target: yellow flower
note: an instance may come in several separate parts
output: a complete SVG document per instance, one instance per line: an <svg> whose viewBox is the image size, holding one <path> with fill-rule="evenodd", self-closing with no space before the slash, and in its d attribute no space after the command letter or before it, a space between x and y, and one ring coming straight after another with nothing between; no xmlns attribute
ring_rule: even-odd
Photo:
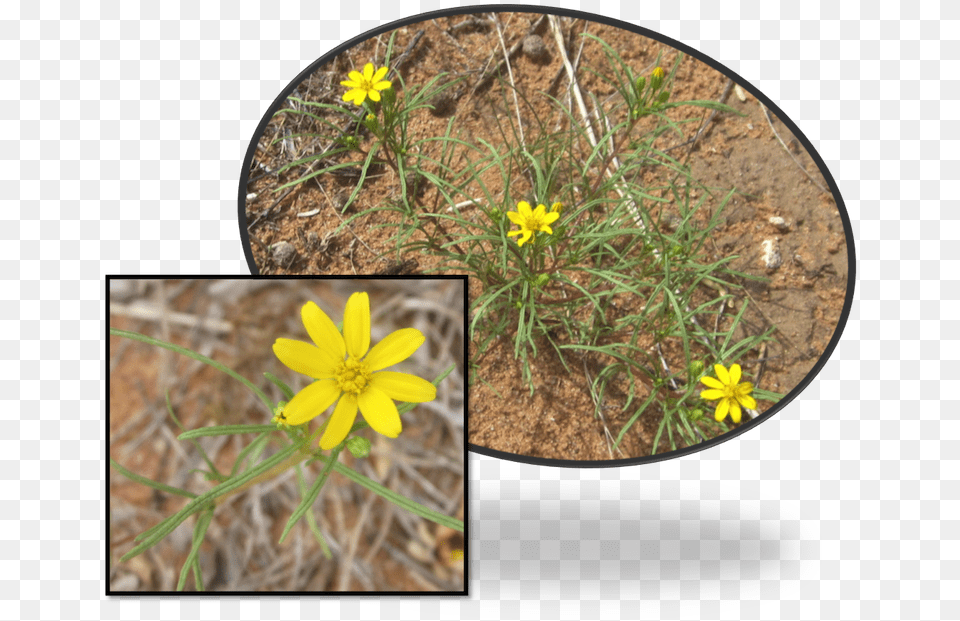
<svg viewBox="0 0 960 621"><path fill-rule="evenodd" d="M520 227L519 231L509 231L507 236L523 235L518 241L518 246L522 246L537 232L554 233L549 225L560 217L559 209L547 213L545 205L541 204L534 211L526 201L520 201L517 208L517 212L508 212L507 216L512 222ZM559 206L558 202L555 207Z"/></svg>
<svg viewBox="0 0 960 621"><path fill-rule="evenodd" d="M719 400L715 412L715 419L719 422L723 420L729 412L734 423L739 423L741 419L741 405L748 409L756 409L757 405L755 399L749 394L754 390L751 382L738 383L741 377L741 367L737 364L733 364L728 371L721 363L714 366L717 377L704 376L700 381L710 388L699 393L701 398L709 401Z"/></svg>
<svg viewBox="0 0 960 621"><path fill-rule="evenodd" d="M396 438L402 430L401 420L393 399L409 402L426 402L436 398L436 389L430 382L410 374L381 370L409 358L426 339L418 329L406 328L392 332L371 349L369 296L363 291L351 295L345 307L342 335L330 318L313 302L305 303L301 312L303 323L314 344L282 338L276 340L273 350L282 363L296 372L305 374L317 380L297 393L283 410L284 423L294 426L301 425L324 412L333 403L338 402L320 442L320 446L324 451L335 447L345 439L355 420L358 409L372 429L387 437Z"/></svg>
<svg viewBox="0 0 960 621"><path fill-rule="evenodd" d="M362 74L356 70L349 73L349 80L341 81L341 85L351 88L343 96L344 102L353 100L356 105L361 105L368 96L372 101L380 101L380 91L390 88L392 83L383 79L388 71L388 67L380 67L374 74L374 67L372 63L366 63Z"/></svg>
<svg viewBox="0 0 960 621"><path fill-rule="evenodd" d="M554 202L552 206L551 211L559 214L562 213L562 203L558 202Z"/></svg>
<svg viewBox="0 0 960 621"><path fill-rule="evenodd" d="M653 71L652 76L657 79L662 80L665 74L664 75L664 71L662 68L658 66Z"/></svg>

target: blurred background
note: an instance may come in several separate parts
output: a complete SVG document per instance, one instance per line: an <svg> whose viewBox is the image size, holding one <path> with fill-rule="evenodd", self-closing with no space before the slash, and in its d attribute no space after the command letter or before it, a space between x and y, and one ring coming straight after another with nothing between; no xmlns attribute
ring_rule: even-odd
<svg viewBox="0 0 960 621"><path fill-rule="evenodd" d="M270 371L298 392L310 379L284 367L270 349L276 337L310 340L299 317L302 305L312 299L336 322L342 321L345 302L355 290L370 294L372 346L395 329L414 326L427 340L411 358L391 368L432 380L453 364L456 368L439 386L436 401L420 404L403 417L403 433L393 441L367 429L360 433L373 441L370 457L356 460L345 450L339 459L362 474L440 513L464 519L464 281L443 279L270 279L112 279L109 283L109 325L184 346L220 362L252 381L276 402L284 395L262 375ZM206 591L463 591L463 534L406 512L334 472L311 509L334 557L328 561L303 519L280 544L281 531L301 498L294 468L274 479L252 486L218 507L200 552ZM185 429L232 424L269 424L272 415L248 388L217 370L180 354L125 338L109 336L108 456L130 470L155 481L201 494L213 486L197 470L206 466L193 443L176 439L180 431L166 410L166 395ZM123 564L118 559L135 546L134 537L184 507L187 499L151 489L111 470L109 477L109 576L112 591L173 591L190 548L195 517L189 519L158 545ZM229 472L240 451L256 436L249 434L197 439L221 472ZM304 470L307 486L321 472L315 463ZM264 458L278 451L280 444L269 444ZM321 415L311 425L312 430L326 418ZM190 577L186 590L195 590Z"/></svg>

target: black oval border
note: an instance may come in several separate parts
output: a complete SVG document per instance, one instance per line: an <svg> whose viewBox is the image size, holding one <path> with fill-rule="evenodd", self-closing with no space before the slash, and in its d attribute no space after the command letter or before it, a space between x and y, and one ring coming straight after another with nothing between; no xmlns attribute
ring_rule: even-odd
<svg viewBox="0 0 960 621"><path fill-rule="evenodd" d="M614 460L594 460L584 461L541 458L504 452L467 443L468 450L475 453L514 462L540 466L572 468L610 468L652 463L681 457L705 450L737 437L772 417L798 396L822 369L838 344L851 312L856 280L856 254L851 222L837 184L817 151L803 132L773 101L729 68L689 46L664 35L618 19L571 9L528 5L477 5L426 12L383 25L357 36L338 46L308 66L279 94L262 118L250 142L242 165L238 198L238 222L245 258L252 275L259 276L259 270L254 261L247 229L245 207L249 171L259 138L265 131L267 124L293 90L321 66L339 54L365 40L395 29L434 18L489 12L514 12L566 16L600 23L632 32L670 46L708 65L748 91L777 115L806 149L829 185L843 223L848 259L848 281L844 304L836 329L828 345L809 373L782 399L770 409L735 429L697 445L652 456Z"/></svg>

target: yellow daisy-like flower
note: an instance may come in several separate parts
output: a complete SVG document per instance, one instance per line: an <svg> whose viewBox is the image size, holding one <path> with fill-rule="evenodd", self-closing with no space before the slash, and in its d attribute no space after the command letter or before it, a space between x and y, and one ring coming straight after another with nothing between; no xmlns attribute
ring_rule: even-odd
<svg viewBox="0 0 960 621"><path fill-rule="evenodd" d="M284 365L317 380L297 393L284 408L282 414L285 423L294 426L303 424L324 412L333 403L338 402L320 442L320 446L324 451L335 447L345 439L355 420L358 409L372 429L387 437L396 438L402 430L401 420L394 401L425 402L436 398L436 389L430 382L410 374L381 370L409 358L424 342L426 337L417 329L407 328L394 331L371 349L369 296L363 291L351 295L345 307L342 335L330 318L313 302L305 303L301 312L303 323L314 344L282 338L276 340L273 350Z"/></svg>
<svg viewBox="0 0 960 621"><path fill-rule="evenodd" d="M519 201L516 212L508 212L507 215L511 222L519 226L520 230L507 232L508 236L522 235L518 242L518 246L521 246L532 238L536 232L554 233L549 225L560 217L559 208L560 204L556 203L553 210L547 214L545 205L541 204L534 211L527 201Z"/></svg>
<svg viewBox="0 0 960 621"><path fill-rule="evenodd" d="M704 376L700 381L710 388L699 393L702 399L713 401L719 400L715 412L715 419L719 422L723 420L729 412L734 423L739 423L741 419L741 406L748 409L756 409L757 405L756 401L750 394L753 390L753 384L749 382L740 383L741 375L741 368L739 364L733 364L728 371L721 363L714 366L717 377Z"/></svg>
<svg viewBox="0 0 960 621"><path fill-rule="evenodd" d="M356 70L349 73L349 80L341 81L341 85L350 88L343 96L344 101L353 101L359 107L368 96L372 101L380 101L381 97L379 91L385 90L391 87L391 82L383 79L388 71L388 67L381 67L374 72L374 67L372 63L366 63L362 74Z"/></svg>

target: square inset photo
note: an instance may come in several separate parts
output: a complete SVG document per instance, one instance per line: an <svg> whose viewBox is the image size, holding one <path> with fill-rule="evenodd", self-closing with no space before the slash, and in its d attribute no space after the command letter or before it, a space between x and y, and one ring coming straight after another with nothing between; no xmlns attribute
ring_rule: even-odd
<svg viewBox="0 0 960 621"><path fill-rule="evenodd" d="M139 277L107 276L107 595L212 593L241 594L466 594L467 499L465 342L466 276L409 276L363 278Z"/></svg>

